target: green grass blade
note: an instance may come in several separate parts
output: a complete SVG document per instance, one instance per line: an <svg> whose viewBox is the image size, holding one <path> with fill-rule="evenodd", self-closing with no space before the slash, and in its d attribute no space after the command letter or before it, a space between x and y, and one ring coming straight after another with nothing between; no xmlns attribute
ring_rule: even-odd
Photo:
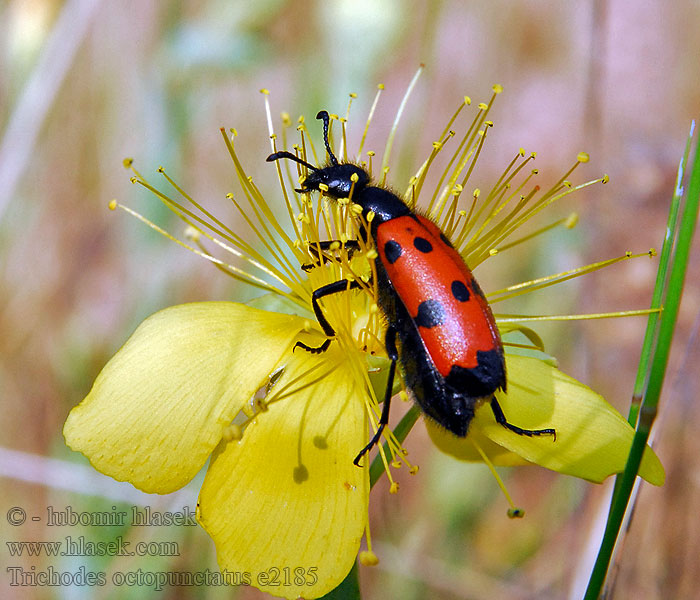
<svg viewBox="0 0 700 600"><path fill-rule="evenodd" d="M662 306L664 290L668 275L682 195L682 186L685 175L693 139L693 132L691 128L686 144L684 152L679 165L674 193L672 197L664 240L659 259L659 266L651 303L651 308L657 309ZM628 421L632 426L636 427L642 396L649 371L652 347L658 328L659 313L652 313L649 317L642 348L638 370L634 388L632 401L628 417Z"/></svg>
<svg viewBox="0 0 700 600"><path fill-rule="evenodd" d="M684 152L679 165L674 192L671 202L665 235L659 260L659 266L651 303L651 309L660 309L663 304L664 297L676 234L678 218L681 204L683 186L693 138L693 127L691 127L686 144ZM640 359L627 421L636 428L645 385L649 375L653 344L658 333L659 313L654 311L649 317L640 355ZM611 507L618 493L622 477L618 474L611 499Z"/></svg>
<svg viewBox="0 0 700 600"><path fill-rule="evenodd" d="M650 353L649 370L638 419L635 419L637 427L625 470L620 477L613 499L604 535L585 595L585 600L594 600L599 597L605 580L613 550L620 530L652 424L655 418L666 369L680 302L690 249L697 219L700 196L700 145L696 144L695 154L689 181L688 192L676 236L673 229L667 236L674 238L673 251L669 250L669 273L664 295L664 309L659 318L658 333Z"/></svg>

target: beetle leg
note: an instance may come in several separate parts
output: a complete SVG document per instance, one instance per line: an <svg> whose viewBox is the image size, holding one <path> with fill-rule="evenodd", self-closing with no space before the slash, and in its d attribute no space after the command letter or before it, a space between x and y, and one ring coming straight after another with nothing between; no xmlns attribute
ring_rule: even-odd
<svg viewBox="0 0 700 600"><path fill-rule="evenodd" d="M355 251L359 250L359 242L356 240L349 240L343 244L339 241L333 240L327 240L309 244L308 248L309 252L315 256L316 262L313 263L306 263L301 265L301 269L306 272L311 271L316 265L317 262L324 264L330 260L326 257L321 254L328 250L332 244L337 243L342 244L346 250L348 255L348 260L351 258Z"/></svg>
<svg viewBox="0 0 700 600"><path fill-rule="evenodd" d="M324 352L328 349L332 338L336 335L334 330L326 318L319 303L320 299L326 296L346 291L352 289L359 288L359 282L343 279L323 286L313 291L312 298L312 306L317 319L327 338L321 346L317 347L308 346L302 342L296 342L294 349L299 347L311 353L316 354Z"/></svg>
<svg viewBox="0 0 700 600"><path fill-rule="evenodd" d="M532 430L521 428L508 422L495 396L491 400L490 404L497 423L519 435L532 436L550 435L553 436L553 440L556 441L556 429L551 428Z"/></svg>
<svg viewBox="0 0 700 600"><path fill-rule="evenodd" d="M359 462L365 454L371 450L379 441L384 429L388 423L391 399L398 355L396 344L396 328L390 325L387 329L385 337L385 346L388 356L391 361L382 410L377 430L369 442L360 452L353 461L356 466L360 466Z"/></svg>

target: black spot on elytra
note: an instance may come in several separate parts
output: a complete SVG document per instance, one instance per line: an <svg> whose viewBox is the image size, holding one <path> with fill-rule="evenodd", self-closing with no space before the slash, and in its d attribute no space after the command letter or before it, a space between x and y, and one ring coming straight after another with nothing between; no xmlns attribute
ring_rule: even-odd
<svg viewBox="0 0 700 600"><path fill-rule="evenodd" d="M418 313L414 320L419 327L431 328L443 324L445 317L445 312L441 303L438 300L430 299L420 303L418 307Z"/></svg>
<svg viewBox="0 0 700 600"><path fill-rule="evenodd" d="M458 365L453 365L446 379L446 383L450 388L474 398L486 397L491 395L499 388L505 391L506 387L505 366L502 352L499 347L488 351L477 351L477 366L473 368L465 368Z"/></svg>
<svg viewBox="0 0 700 600"><path fill-rule="evenodd" d="M400 244L393 240L389 240L384 246L384 252L387 260L389 264L393 264L400 257L402 253L402 248Z"/></svg>
<svg viewBox="0 0 700 600"><path fill-rule="evenodd" d="M451 290L453 295L457 300L461 302L465 302L469 301L470 297L470 293L467 287L463 282L459 280L454 280L451 285Z"/></svg>
<svg viewBox="0 0 700 600"><path fill-rule="evenodd" d="M414 247L421 252L426 254L432 251L433 247L431 243L426 239L418 236L413 240Z"/></svg>

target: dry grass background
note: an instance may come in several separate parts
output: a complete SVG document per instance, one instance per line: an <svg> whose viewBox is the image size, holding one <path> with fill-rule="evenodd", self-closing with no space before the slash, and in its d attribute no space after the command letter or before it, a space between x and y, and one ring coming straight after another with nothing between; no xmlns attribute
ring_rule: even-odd
<svg viewBox="0 0 700 600"><path fill-rule="evenodd" d="M160 163L194 196L219 203L232 184L234 175L217 128L237 127L239 151L259 185L277 189L264 160L268 147L260 87L270 88L274 115L285 110L311 118L320 107L343 113L349 92L359 93L353 112L362 121L379 81L387 86L376 120L376 150L416 65L427 64L398 139L392 178L405 182L463 95L486 100L493 82L505 85L493 115L496 124L481 171L484 183L497 176L519 146L538 151L537 167L553 179L585 148L593 157L578 181L609 173L611 182L578 195L560 211L578 210L583 222L573 235L550 237L481 279L509 283L602 258L661 245L668 203L691 119L700 116L700 7L694 2L599 0L583 3L491 1L243 1L136 2L19 0L0 3L0 477L0 589L6 598L149 597L150 589L19 588L10 586L6 567L109 570L198 570L216 567L212 546L202 530L83 530L87 539L174 539L182 543L182 556L138 561L10 558L5 541L63 539L66 535L34 522L11 528L4 517L9 507L22 506L29 515L44 515L48 505L95 511L142 502L169 508L195 501L196 484L174 498L145 500L126 486L112 486L64 447L60 429L69 409L83 398L100 369L142 319L159 308L187 301L240 298L244 293L199 260L127 217L106 210L113 196L171 227L175 225L146 193L130 185L120 159L132 155L143 172L153 173ZM505 518L505 503L484 466L458 464L434 453L418 426L407 443L421 470L416 478L401 477L401 494L390 497L381 484L372 494L372 526L382 564L360 572L365 598L579 598L591 563L610 487L587 484L533 467L505 473L510 491L528 515L516 523ZM696 240L654 443L669 475L664 488L643 487L615 571L615 598L692 598L700 581L700 532L695 510L700 500L699 309L698 245ZM626 413L645 324L640 318L546 327L544 340L566 370L590 384ZM530 312L597 311L647 307L657 263L637 259L535 299ZM231 597L231 589L170 588L164 598ZM257 589L241 589L237 598L257 598Z"/></svg>

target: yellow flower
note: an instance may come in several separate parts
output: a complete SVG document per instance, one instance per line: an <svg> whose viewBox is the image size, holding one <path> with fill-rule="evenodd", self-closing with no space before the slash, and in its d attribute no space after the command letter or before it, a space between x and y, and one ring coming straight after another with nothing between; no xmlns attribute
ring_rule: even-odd
<svg viewBox="0 0 700 600"><path fill-rule="evenodd" d="M373 273L376 250L360 235L362 216L350 201L329 202L318 195L290 193L304 174L288 162L276 164L289 222L285 227L243 168L229 135L223 132L242 190L229 196L264 249L250 243L196 203L160 170L186 202L182 203L155 189L136 170L133 181L149 188L188 224L188 241L174 240L206 258L226 274L268 292L250 305L227 302L205 302L170 307L148 318L103 369L86 399L70 413L63 431L69 447L86 455L97 470L148 492L167 494L185 485L210 460L198 502L197 519L215 542L221 569L249 573L252 585L277 596L316 598L337 587L354 564L364 535L368 541L363 563L374 563L368 529L369 468L357 468L352 461L377 426L388 363L382 344L382 318L377 309ZM508 390L497 397L510 422L526 428L556 428L556 439L519 436L497 424L488 406L478 409L467 438L459 439L428 422L429 433L440 449L464 460L485 460L506 465L533 463L597 482L623 469L632 438L632 427L595 392L559 371L545 354L538 337L518 316L496 317L502 334L525 335L528 343L506 343ZM542 209L576 189L564 179L540 196L530 182L536 171L516 179L534 156L520 151L494 188L484 195L475 189L464 209L457 204L491 125L486 116L499 86L489 104L482 104L450 160L430 201L421 208L439 223L472 268L523 240L512 240L514 232ZM322 308L337 334L325 353L313 354L294 347L300 341L318 347L325 339L311 310L311 291L343 277L359 282L360 289L327 297ZM431 165L451 139L456 113L406 191L406 203L415 207ZM543 287L630 256L626 256L502 290L491 297L492 302ZM391 479L390 465L407 463L406 452L390 431L384 432L388 450L380 445L379 454ZM663 468L649 447L642 463L641 476L655 484L663 483ZM314 153L302 119L300 154ZM238 266L214 256L211 245L236 257ZM329 239L341 241L326 252L316 242ZM122 207L170 238L174 238L127 207ZM359 250L350 253L346 241L359 239ZM386 177L387 150L378 180ZM365 167L372 171L372 152Z"/></svg>

